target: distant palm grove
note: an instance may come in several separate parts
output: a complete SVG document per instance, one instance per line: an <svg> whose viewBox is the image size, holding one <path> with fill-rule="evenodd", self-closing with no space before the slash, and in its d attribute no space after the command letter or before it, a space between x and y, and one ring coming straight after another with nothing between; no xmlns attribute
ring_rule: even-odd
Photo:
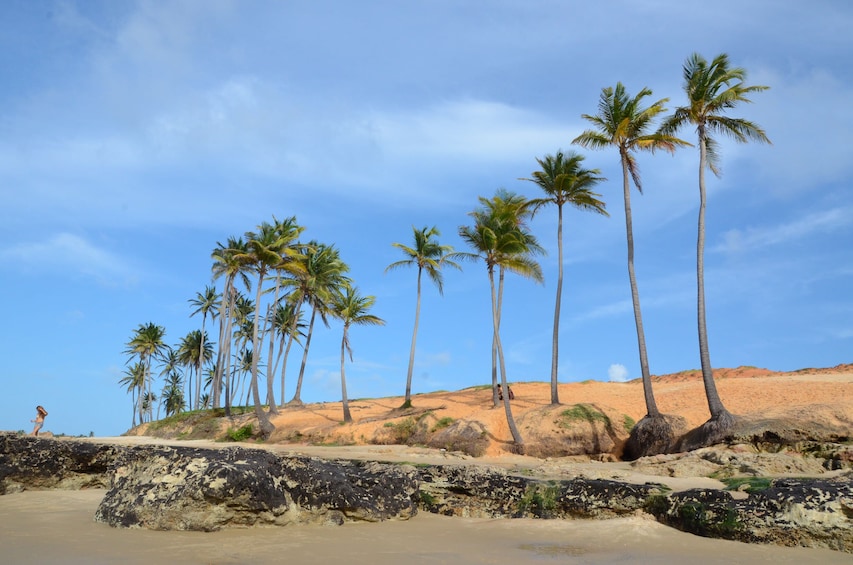
<svg viewBox="0 0 853 565"><path fill-rule="evenodd" d="M341 321L340 366L343 422L352 422L347 399L345 371L348 353L352 362L349 332L352 325L382 325L384 321L370 313L376 297L361 294L334 244L299 238L304 230L295 217L273 218L242 234L217 243L211 254L213 283L189 299L190 316L198 316L199 326L173 347L165 344L166 329L151 322L139 325L127 343L128 368L120 382L132 396L132 426L187 410L222 408L228 416L234 406L253 406L262 439L275 430L270 415L302 404L301 390L311 343L318 320L328 327L330 318ZM636 456L663 451L675 435L672 417L660 413L655 403L646 350L638 282L635 277L630 185L642 193L642 182L634 156L640 151L674 151L694 144L675 136L685 126L693 128L698 155L697 320L699 353L710 418L698 431L700 442L713 440L735 423L717 393L712 372L705 319L704 258L706 192L704 171L719 175L718 137L724 135L738 142L770 142L762 128L751 122L726 113L768 86L746 86L746 70L732 66L724 53L709 61L693 53L682 66L685 103L667 115L667 98L651 101L652 91L645 87L632 96L622 83L602 89L595 114L581 114L591 127L570 142L584 148L611 151L621 166L628 273L647 414L632 430L626 452ZM461 269L464 262L484 265L491 294L492 343L483 345L484 356L491 350L493 406L503 406L516 449L523 453L525 443L514 421L508 395L498 396L497 385L508 386L500 327L505 274L517 274L539 283L544 279L537 257L545 252L530 228L530 220L545 207L557 214L558 275L554 308L550 381L552 404L559 404L558 385L560 316L562 299L564 210L568 207L605 216L609 215L598 187L606 181L598 169L585 168L583 154L560 150L536 159L539 168L524 179L541 188L540 198L530 199L504 189L480 199L457 232L468 248L462 252L440 243L437 227L412 228L411 244L392 243L404 256L385 270L411 268L417 278L417 293L413 298L413 330L407 372L399 378L405 393L401 411L412 407L411 390L424 275L442 293L444 268ZM285 370L292 351L302 352L293 398L285 400Z"/></svg>

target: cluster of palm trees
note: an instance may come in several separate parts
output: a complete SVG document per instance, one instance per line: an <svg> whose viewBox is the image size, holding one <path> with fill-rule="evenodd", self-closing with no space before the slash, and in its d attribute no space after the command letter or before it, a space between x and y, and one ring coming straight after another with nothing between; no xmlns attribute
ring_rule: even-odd
<svg viewBox="0 0 853 565"><path fill-rule="evenodd" d="M302 345L303 355L294 396L287 404L300 406L302 382L316 317L328 326L329 316L342 320L341 375L344 421L352 421L347 402L344 363L349 347L348 330L352 324L379 325L384 321L368 313L376 298L359 295L335 247L314 241L300 242L301 228L293 217L259 225L257 230L218 245L212 254L214 280L223 279L223 293L209 286L193 300L194 314L202 314L201 329L188 334L174 353L162 343L164 330L152 323L141 325L127 345L132 364L123 382L134 395L134 421L152 417L151 360L162 360L167 378L162 400L167 414L183 409L185 398L190 408L208 406L230 408L248 374L248 385L263 437L274 429L261 404L269 405L269 415L278 411L273 388L279 365L282 404L287 358L294 340ZM642 184L635 156L638 151L673 151L691 144L675 136L683 126L694 125L698 137L700 198L697 253L697 317L701 366L711 418L704 431L708 435L719 434L734 422L715 389L708 345L704 298L705 168L719 175L716 135L726 135L739 142L751 140L769 142L763 130L751 121L726 116L727 111L767 87L745 85L746 70L732 67L725 53L709 61L694 53L683 66L684 88L689 103L665 117L667 98L646 104L652 93L647 87L632 97L621 83L601 90L597 114L581 116L594 126L578 135L571 143L590 149L616 148L620 158L626 227L628 267L647 415L635 428L647 452L667 448L672 429L655 404L646 349L638 287L634 271L634 247L630 196L632 183L642 193ZM460 268L458 260L483 261L491 290L493 404L498 407L497 379L507 391L507 378L500 332L500 325L505 273L514 273L542 283L542 270L535 258L544 251L530 230L530 221L543 206L557 207L558 274L553 327L550 383L552 404L558 404L559 335L563 279L563 212L565 205L607 216L605 201L592 189L605 180L598 169L585 168L582 154L560 151L536 160L541 168L522 180L536 184L544 195L533 200L501 188L490 198L480 197L478 206L468 215L472 223L458 227L458 235L471 250L462 253L440 243L437 227L413 228L413 245L393 243L406 257L389 265L385 272L408 266L417 266L417 297L403 408L411 408L411 390L424 274L443 292L443 267ZM508 395L504 395L503 404L512 438L520 452L525 444L514 422ZM205 330L206 318L220 321L215 363ZM264 344L266 348L266 399L262 404L258 378ZM174 367L189 367L187 390ZM254 301L240 293L239 285L249 291L254 283Z"/></svg>
<svg viewBox="0 0 853 565"><path fill-rule="evenodd" d="M133 425L152 419L156 395L152 390L151 362L157 360L163 368L161 375L166 377L161 399L166 415L189 409L224 407L226 415L230 415L234 400L246 393L246 406L250 395L259 423L259 434L265 438L275 429L268 415L278 413L274 390L275 375L281 363L281 400L283 404L285 367L292 343L304 341L302 361L295 394L289 405L302 404L300 395L314 323L318 316L327 326L330 316L343 321L341 373L345 421L352 421L347 404L344 370L345 353L350 351L349 330L352 325L381 325L384 321L368 313L375 301L374 296L362 296L347 273L349 269L334 246L315 241L301 242L298 238L304 230L293 217L280 221L273 217L273 222L262 222L256 229L218 244L212 253L214 280L223 279L223 293L210 286L189 301L195 308L191 315L202 314L202 328L189 333L175 350L165 345L165 329L151 322L139 326L127 345L129 368L122 381L134 398ZM208 340L205 325L208 318L219 321L219 334L214 363L213 344ZM266 352L266 389L263 403L259 386L264 348ZM254 287L254 301L240 291L241 286L249 293ZM186 383L179 371L180 366L188 369ZM306 327L302 317L310 310L310 321Z"/></svg>

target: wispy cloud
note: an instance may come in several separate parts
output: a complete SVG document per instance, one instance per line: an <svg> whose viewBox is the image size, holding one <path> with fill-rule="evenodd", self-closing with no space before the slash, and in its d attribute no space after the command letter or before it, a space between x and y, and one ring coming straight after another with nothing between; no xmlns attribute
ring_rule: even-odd
<svg viewBox="0 0 853 565"><path fill-rule="evenodd" d="M735 229L723 233L723 241L713 247L711 252L733 253L757 249L769 246L776 245L803 238L814 233L825 233L846 227L853 223L853 209L847 208L836 208L828 210L809 214L799 219L784 224L759 228Z"/></svg>
<svg viewBox="0 0 853 565"><path fill-rule="evenodd" d="M13 264L32 272L39 272L45 270L90 278L106 286L135 284L138 276L130 264L120 256L98 247L82 237L68 233L61 233L42 241L22 243L0 249L0 258Z"/></svg>

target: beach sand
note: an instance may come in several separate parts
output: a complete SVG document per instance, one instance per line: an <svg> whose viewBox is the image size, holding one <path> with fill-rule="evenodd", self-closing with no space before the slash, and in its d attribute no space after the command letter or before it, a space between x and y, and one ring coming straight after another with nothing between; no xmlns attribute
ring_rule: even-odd
<svg viewBox="0 0 853 565"><path fill-rule="evenodd" d="M303 526L233 529L217 532L166 532L137 529L116 529L92 520L104 490L64 491L26 491L0 497L0 562L12 564L129 564L179 563L184 564L352 563L357 564L506 564L541 563L602 564L606 563L711 564L755 563L794 564L850 564L851 555L828 550L756 545L697 537L671 529L645 517L596 520L473 519L442 517L421 512L412 520L375 523L350 523L339 526Z"/></svg>

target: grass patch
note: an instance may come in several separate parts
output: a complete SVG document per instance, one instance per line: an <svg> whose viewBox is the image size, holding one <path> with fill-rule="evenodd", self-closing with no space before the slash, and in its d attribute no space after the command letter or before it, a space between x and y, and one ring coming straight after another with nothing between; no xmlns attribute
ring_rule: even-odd
<svg viewBox="0 0 853 565"><path fill-rule="evenodd" d="M610 425L610 420L606 415L587 404L581 403L574 406L563 411L559 414L559 419L556 423L561 427L569 427L574 422L580 421L593 422L601 422L606 425Z"/></svg>
<svg viewBox="0 0 853 565"><path fill-rule="evenodd" d="M246 425L236 429L230 428L226 431L226 437L228 440L237 442L244 441L252 437L253 431L253 427L250 423Z"/></svg>
<svg viewBox="0 0 853 565"><path fill-rule="evenodd" d="M753 493L763 491L770 487L773 479L761 477L732 477L720 479L726 486L726 490L740 490L746 484L745 492L752 494Z"/></svg>
<svg viewBox="0 0 853 565"><path fill-rule="evenodd" d="M450 417L443 417L435 423L432 429L433 432L449 427L454 421L454 419Z"/></svg>
<svg viewBox="0 0 853 565"><path fill-rule="evenodd" d="M624 415L623 423L625 431L629 433L633 428L636 424L636 423L633 418L632 418L628 415Z"/></svg>

